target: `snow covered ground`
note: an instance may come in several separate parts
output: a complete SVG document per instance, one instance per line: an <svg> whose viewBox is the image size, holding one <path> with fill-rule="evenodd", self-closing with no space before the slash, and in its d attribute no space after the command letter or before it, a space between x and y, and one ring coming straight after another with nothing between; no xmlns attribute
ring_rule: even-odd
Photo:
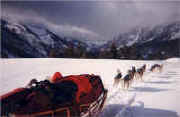
<svg viewBox="0 0 180 117"><path fill-rule="evenodd" d="M106 88L108 89L108 97L106 101L105 107L100 115L102 117L179 117L180 113L180 58L175 58L169 59L165 61L146 61L124 60L115 60L93 59L95 60L87 59L58 59L44 58L42 59L1 59L0 68L1 72L0 85L0 95L1 95L15 88L24 86L33 78L37 78L38 80L42 80L51 75L57 71L61 72L64 76L74 74L83 74L87 73L100 75ZM141 67L143 64L147 64L147 70L143 76L144 80L143 82L138 81L134 82L129 90L123 90L120 86L115 88L112 86L113 82L113 78L115 77L117 69L118 67L122 72L124 76L129 68L130 70L131 66ZM155 63L164 64L163 72L159 73L157 72L155 73L149 72L149 67Z"/></svg>

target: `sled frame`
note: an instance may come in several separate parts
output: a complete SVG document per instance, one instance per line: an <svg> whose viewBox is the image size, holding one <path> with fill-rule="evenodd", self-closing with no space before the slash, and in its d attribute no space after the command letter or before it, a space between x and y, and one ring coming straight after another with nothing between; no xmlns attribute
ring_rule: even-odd
<svg viewBox="0 0 180 117"><path fill-rule="evenodd" d="M80 117L91 117L98 116L101 111L102 111L105 101L107 97L107 92L109 92L105 89L101 94L98 99L91 103L83 104L81 104L79 110L80 108ZM46 115L48 115L48 117L58 117L55 114L55 113L65 111L67 116L65 117L73 117L71 111L73 107L72 106L70 107L62 107L54 110L50 110L42 112L32 114L24 115L15 115L15 117L42 117ZM84 111L83 113L83 108L87 108L87 111Z"/></svg>

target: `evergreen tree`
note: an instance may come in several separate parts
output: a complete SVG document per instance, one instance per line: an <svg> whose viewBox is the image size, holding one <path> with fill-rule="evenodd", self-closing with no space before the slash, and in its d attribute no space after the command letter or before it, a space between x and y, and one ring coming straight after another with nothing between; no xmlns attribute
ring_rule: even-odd
<svg viewBox="0 0 180 117"><path fill-rule="evenodd" d="M117 48L114 42L113 42L111 46L110 51L112 54L114 59L118 58L117 57Z"/></svg>

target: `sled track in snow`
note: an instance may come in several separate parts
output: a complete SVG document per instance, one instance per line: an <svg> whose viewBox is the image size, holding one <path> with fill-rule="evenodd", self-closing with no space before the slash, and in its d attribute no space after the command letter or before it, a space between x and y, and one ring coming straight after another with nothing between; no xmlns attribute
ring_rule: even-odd
<svg viewBox="0 0 180 117"><path fill-rule="evenodd" d="M118 93L114 94L109 98L108 98L106 102L105 107L100 115L100 117L108 117L108 115L105 114L113 113L113 115L109 115L112 117L124 117L125 113L127 110L131 105L132 104L133 104L135 100L136 94L135 94L129 98L125 101L127 103L123 104L124 103L120 104L118 102L117 106L118 104L120 108L116 108L116 109L115 112L116 110L115 114L114 111L115 108L111 109L113 108L110 107L114 105L114 108L116 104L111 104L111 102L113 102L114 97L119 96L117 95L121 93L116 94Z"/></svg>
<svg viewBox="0 0 180 117"><path fill-rule="evenodd" d="M113 100L115 96L117 96L120 92L120 88L117 88L115 92L109 97L108 97L106 101L108 102L112 100L112 98Z"/></svg>
<svg viewBox="0 0 180 117"><path fill-rule="evenodd" d="M136 95L132 95L134 96L129 100L127 104L125 105L124 106L116 115L115 117L122 117L124 113L127 109L130 105L131 107L131 105L135 100Z"/></svg>
<svg viewBox="0 0 180 117"><path fill-rule="evenodd" d="M115 102L113 101L117 99L114 98L118 98L119 99L121 103L116 103L118 104L122 107L117 110L116 108L116 114L115 112L112 116L111 114L111 117L123 117L123 116L128 108L128 107L132 106L131 105L135 100L136 94L135 94L131 96L130 97L126 95L126 92L124 92L124 97L121 91L120 93L120 90L122 89L118 88L112 93L113 94L109 96L106 101L105 106L101 114L100 113L100 117L107 117L105 116L109 117L105 114L108 113L112 113L110 112L114 110L108 108L111 108L108 106L116 105L111 102ZM128 98L126 100L122 99L124 98ZM125 102L127 103L124 103Z"/></svg>

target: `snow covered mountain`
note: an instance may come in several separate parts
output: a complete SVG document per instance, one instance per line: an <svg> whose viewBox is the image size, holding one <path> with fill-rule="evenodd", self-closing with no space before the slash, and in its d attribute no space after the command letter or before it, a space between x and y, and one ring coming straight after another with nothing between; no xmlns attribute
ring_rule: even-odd
<svg viewBox="0 0 180 117"><path fill-rule="evenodd" d="M141 44L149 42L154 40L155 41L163 41L179 39L180 37L180 21L178 22L174 22L172 23L159 25L152 28L146 27L138 27L133 29L126 33L121 34L120 33L118 37L114 37L116 38L112 41L115 41L116 44L120 46L117 47L130 46L136 43Z"/></svg>
<svg viewBox="0 0 180 117"><path fill-rule="evenodd" d="M163 59L173 57L180 57L180 22L175 22L156 26L152 28L147 27L141 28L135 28L126 33L122 33L120 34L112 40L108 41L103 40L102 38L98 39L98 35L94 33L87 30L76 27L65 26L63 27L59 26L57 29L56 25L51 26L39 23L32 23L18 22L1 19L2 46L2 57L4 58L17 57L15 58L22 57L28 58L35 57L52 57L65 58L63 57L72 58L116 58L139 59ZM114 50L112 50L112 45L114 46ZM68 29L62 29L66 27Z"/></svg>
<svg viewBox="0 0 180 117"><path fill-rule="evenodd" d="M133 29L127 33L119 34L119 36L114 38L114 40L112 40L107 43L100 48L103 48L105 50L109 51L110 50L112 45L115 44L116 47L118 52L118 58L143 59L150 59L167 58L180 55L180 48L179 50L180 44L180 22L175 22L171 23L162 25L155 26L154 28L147 28L149 27L141 28L137 28ZM126 55L124 55L123 51L126 51Z"/></svg>
<svg viewBox="0 0 180 117"><path fill-rule="evenodd" d="M49 30L48 28L42 25L32 24L28 24L16 22L10 22L6 20L1 19L2 42L2 57L48 57L52 55L49 54L56 54L52 56L54 57L68 57L67 53L69 53L66 51L71 51L72 48L74 52L75 51L79 51L84 49L88 47L92 48L84 42L79 39L75 37L68 37L60 36L54 32Z"/></svg>

